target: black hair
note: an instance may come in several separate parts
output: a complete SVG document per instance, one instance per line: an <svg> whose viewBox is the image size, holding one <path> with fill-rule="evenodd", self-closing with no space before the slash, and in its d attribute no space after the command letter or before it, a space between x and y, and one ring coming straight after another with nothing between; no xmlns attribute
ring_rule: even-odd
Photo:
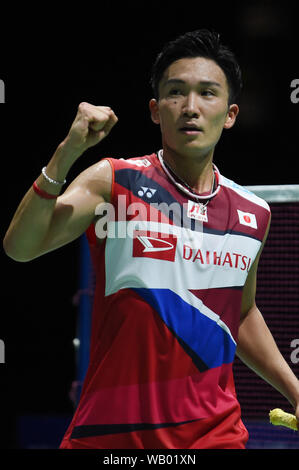
<svg viewBox="0 0 299 470"><path fill-rule="evenodd" d="M159 84L165 71L169 65L179 59L184 58L204 57L213 60L223 71L227 79L229 90L229 104L235 103L242 89L242 79L240 67L233 52L225 45L221 43L219 33L205 29L201 29L192 32L188 32L165 44L162 50L158 55L152 67L150 82L155 98L159 100Z"/></svg>

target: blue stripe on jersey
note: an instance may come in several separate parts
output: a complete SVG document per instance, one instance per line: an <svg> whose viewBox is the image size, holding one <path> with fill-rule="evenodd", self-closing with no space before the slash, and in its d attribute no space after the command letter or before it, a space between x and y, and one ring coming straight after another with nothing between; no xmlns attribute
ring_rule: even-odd
<svg viewBox="0 0 299 470"><path fill-rule="evenodd" d="M235 353L236 345L228 334L213 320L201 313L198 309L184 301L181 297L171 290L165 289L152 289L134 288L133 290L150 304L160 316L172 333L174 333L187 353L191 356L196 365L196 359L200 363L207 365L206 369L214 368L226 364L232 363ZM202 371L205 369L198 367ZM194 361L194 355L197 357Z"/></svg>
<svg viewBox="0 0 299 470"><path fill-rule="evenodd" d="M126 168L115 171L115 182L129 190L137 197L147 203L159 205L159 210L177 226L182 227L184 226L184 221L188 221L188 227L190 230L219 235L224 235L228 233L239 235L259 240L259 239L250 234L231 229L227 230L222 230L210 228L198 221L187 217L187 212L183 206L179 204L177 200L163 187L153 179L148 177L142 171L129 168ZM149 188L152 190L157 190L153 193L144 191L144 195L142 188ZM172 206L174 210L171 210L171 204L176 203ZM147 194L152 196L148 198Z"/></svg>
<svg viewBox="0 0 299 470"><path fill-rule="evenodd" d="M115 170L115 182L116 182L131 191L135 196L140 198L148 203L158 203L162 201L170 205L172 203L177 201L170 193L155 180L147 176L139 170L124 168L126 169ZM146 192L140 197L140 192L142 187L150 188L148 189L153 190L157 190L149 199Z"/></svg>
<svg viewBox="0 0 299 470"><path fill-rule="evenodd" d="M181 227L183 224L183 220L187 220L183 216L184 207L178 203L178 202L166 189L153 179L148 177L142 172L129 168L115 170L115 182L132 192L134 196L139 198L149 204L155 204L160 205L159 210L165 215L177 226ZM173 203L175 203L173 206L174 210L170 210ZM144 191L143 188L148 188L149 191ZM192 227L196 226L192 220ZM196 228L190 228L193 230Z"/></svg>

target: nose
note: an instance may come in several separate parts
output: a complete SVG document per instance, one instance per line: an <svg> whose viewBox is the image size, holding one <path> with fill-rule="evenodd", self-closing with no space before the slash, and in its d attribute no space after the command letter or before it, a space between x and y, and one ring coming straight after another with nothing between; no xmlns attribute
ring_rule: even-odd
<svg viewBox="0 0 299 470"><path fill-rule="evenodd" d="M184 116L194 118L199 116L199 111L198 106L196 93L195 93L190 92L186 97L185 102L182 109Z"/></svg>

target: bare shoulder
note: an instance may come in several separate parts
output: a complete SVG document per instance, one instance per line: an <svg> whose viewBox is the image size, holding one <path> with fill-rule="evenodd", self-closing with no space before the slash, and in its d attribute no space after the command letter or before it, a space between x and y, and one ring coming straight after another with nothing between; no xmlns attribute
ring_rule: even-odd
<svg viewBox="0 0 299 470"><path fill-rule="evenodd" d="M107 159L103 159L84 170L77 176L69 186L65 192L60 199L67 198L77 192L84 192L85 194L95 198L103 199L108 202L110 201L112 182L112 169L110 164Z"/></svg>

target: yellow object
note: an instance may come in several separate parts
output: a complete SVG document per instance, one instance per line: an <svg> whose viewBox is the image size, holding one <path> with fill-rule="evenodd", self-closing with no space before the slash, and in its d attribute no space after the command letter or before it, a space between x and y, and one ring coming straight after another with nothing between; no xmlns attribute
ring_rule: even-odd
<svg viewBox="0 0 299 470"><path fill-rule="evenodd" d="M296 416L289 413L287 413L282 410L278 408L271 410L269 414L271 424L276 425L284 426L294 430L298 430L298 426Z"/></svg>

